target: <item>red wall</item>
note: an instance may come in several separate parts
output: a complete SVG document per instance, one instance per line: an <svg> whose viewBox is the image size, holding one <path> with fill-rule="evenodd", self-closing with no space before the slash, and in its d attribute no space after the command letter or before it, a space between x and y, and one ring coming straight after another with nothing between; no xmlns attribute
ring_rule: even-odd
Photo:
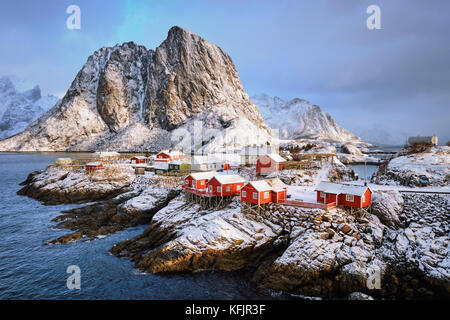
<svg viewBox="0 0 450 320"><path fill-rule="evenodd" d="M267 173L275 172L279 170L279 164L271 159L270 157L265 157L261 159L259 159L257 160L256 169L256 173L261 174L261 172L264 174L269 174ZM263 164L262 162L261 160L263 160Z"/></svg>
<svg viewBox="0 0 450 320"><path fill-rule="evenodd" d="M277 203L281 201L286 200L286 191L278 192L272 191L272 195L271 195L273 203Z"/></svg>
<svg viewBox="0 0 450 320"><path fill-rule="evenodd" d="M320 191L317 191L317 202L324 203L331 203L336 202L336 200L337 198L335 194L332 194L324 192L325 196L325 199L320 196Z"/></svg>
<svg viewBox="0 0 450 320"><path fill-rule="evenodd" d="M197 190L198 189L206 189L207 187L207 181L209 180L205 179L201 179L199 180L195 180ZM200 183L204 182L203 183L203 184Z"/></svg>
<svg viewBox="0 0 450 320"><path fill-rule="evenodd" d="M132 161L134 160L136 164L143 163L147 162L146 161L145 159L135 158L137 157L132 157L131 160Z"/></svg>
<svg viewBox="0 0 450 320"><path fill-rule="evenodd" d="M193 178L191 176L187 176L185 180L189 181L188 182L187 186L192 188L193 186Z"/></svg>
<svg viewBox="0 0 450 320"><path fill-rule="evenodd" d="M237 189L238 185L239 186L243 187L244 183L229 184L222 185L216 178L212 178L208 183L208 191L213 193L217 196L232 196L240 193L240 190ZM217 187L222 187L222 192L217 192ZM210 186L214 187L212 191L209 190L209 186ZM228 186L229 188L230 186L230 191L226 191Z"/></svg>
<svg viewBox="0 0 450 320"><path fill-rule="evenodd" d="M247 184L242 188L241 195L241 199L242 201L254 204L258 204L258 199L253 199L253 192L257 192L258 194L259 200L259 204L263 204L272 202L272 193L270 190L266 191L265 192L269 192L269 197L268 199L264 199L264 192L263 192L259 192L250 185L252 184ZM242 197L242 191L246 191L246 198Z"/></svg>

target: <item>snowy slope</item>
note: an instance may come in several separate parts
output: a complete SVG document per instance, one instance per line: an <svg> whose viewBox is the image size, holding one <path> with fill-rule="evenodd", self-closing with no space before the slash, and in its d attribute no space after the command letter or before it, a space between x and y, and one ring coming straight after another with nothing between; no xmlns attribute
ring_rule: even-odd
<svg viewBox="0 0 450 320"><path fill-rule="evenodd" d="M0 78L0 139L6 138L22 131L31 123L46 112L60 100L52 95L42 96L39 86L31 84L25 81L12 76L4 76Z"/></svg>
<svg viewBox="0 0 450 320"><path fill-rule="evenodd" d="M277 97L272 97L266 94L259 94L251 97L252 102L259 108L261 115L266 123L273 129L280 129L279 134L281 139L292 139L309 138L330 140L340 142L350 142L357 143L361 141L359 137L339 126L329 114L325 114L320 106L310 104L308 101L297 98L287 101Z"/></svg>

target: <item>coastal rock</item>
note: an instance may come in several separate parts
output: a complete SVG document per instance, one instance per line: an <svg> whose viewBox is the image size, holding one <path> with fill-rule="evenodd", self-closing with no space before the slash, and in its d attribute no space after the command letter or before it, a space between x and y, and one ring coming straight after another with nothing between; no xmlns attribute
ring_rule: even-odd
<svg viewBox="0 0 450 320"><path fill-rule="evenodd" d="M25 186L16 193L20 195L25 195L40 201L47 205L51 205L65 203L79 203L107 199L124 192L126 188L131 184L135 177L132 169L116 168L109 168L89 174L82 168L76 169L53 166L49 166L46 170L34 172L28 176L26 180L21 184Z"/></svg>
<svg viewBox="0 0 450 320"><path fill-rule="evenodd" d="M393 227L396 226L400 226L401 222L400 223L399 215L402 213L404 204L402 195L397 191L375 191L372 195L372 213L376 215L385 225Z"/></svg>
<svg viewBox="0 0 450 320"><path fill-rule="evenodd" d="M155 213L165 207L175 198L180 194L181 189L170 189L162 187L155 187L157 182L139 176L128 189L128 191L106 201L102 201L94 204L65 211L51 221L59 223L55 227L63 230L63 228L75 231L73 234L65 235L57 239L47 242L50 244L73 242L79 240L83 237L90 239L102 235L107 235L128 228L149 223Z"/></svg>
<svg viewBox="0 0 450 320"><path fill-rule="evenodd" d="M379 167L372 179L376 184L395 185L402 185L412 187L421 186L421 178L428 180L428 186L447 186L450 179L450 147L446 146L434 146L420 149L407 148L402 150L397 154L386 164Z"/></svg>
<svg viewBox="0 0 450 320"><path fill-rule="evenodd" d="M364 155L363 154L356 146L346 143L348 144L343 144L341 147L341 152L348 154L360 156Z"/></svg>
<svg viewBox="0 0 450 320"><path fill-rule="evenodd" d="M214 211L201 210L199 206L186 203L180 200L174 200L168 206L161 210L153 217L151 225L143 234L114 246L110 251L119 256L130 256L138 268L153 273L208 269L231 270L241 269L246 266L257 264L263 257L277 249L275 242L282 232L282 228L268 221L259 221L240 212L240 208L226 208Z"/></svg>

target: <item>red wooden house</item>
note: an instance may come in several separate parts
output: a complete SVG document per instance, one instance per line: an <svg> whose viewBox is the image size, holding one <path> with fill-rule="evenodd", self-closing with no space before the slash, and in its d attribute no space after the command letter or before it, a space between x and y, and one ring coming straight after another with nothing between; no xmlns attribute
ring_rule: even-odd
<svg viewBox="0 0 450 320"><path fill-rule="evenodd" d="M286 200L287 189L287 185L286 185L278 178L269 178L271 179L267 179L263 180L266 181L268 185L272 188L272 202L277 203L281 202L285 200Z"/></svg>
<svg viewBox="0 0 450 320"><path fill-rule="evenodd" d="M271 173L274 172L282 170L284 167L284 163L287 161L279 155L274 153L272 154L267 154L263 156L257 160L256 169L256 173L262 175L266 175Z"/></svg>
<svg viewBox="0 0 450 320"><path fill-rule="evenodd" d="M354 208L364 208L371 205L372 201L372 191L369 187L365 186L357 185L351 185L328 182L322 182L316 187L315 191L317 191L317 202L327 204L332 203L336 203L336 206L341 205Z"/></svg>
<svg viewBox="0 0 450 320"><path fill-rule="evenodd" d="M267 182L263 180L253 181L249 182L242 187L241 192L241 201L253 204L259 205L269 203L272 201L272 188Z"/></svg>
<svg viewBox="0 0 450 320"><path fill-rule="evenodd" d="M147 158L144 156L134 156L130 159L132 164L142 164L147 162Z"/></svg>
<svg viewBox="0 0 450 320"><path fill-rule="evenodd" d="M220 197L239 195L240 191L246 181L240 176L238 175L216 175L208 181L208 192L216 196L222 196Z"/></svg>
<svg viewBox="0 0 450 320"><path fill-rule="evenodd" d="M169 162L177 160L184 160L185 158L184 154L180 151L161 151L156 155L155 162Z"/></svg>
<svg viewBox="0 0 450 320"><path fill-rule="evenodd" d="M185 178L185 183L184 188L188 188L207 191L206 190L208 181L214 177L218 173L213 171L208 171L210 172L204 172L192 173Z"/></svg>
<svg viewBox="0 0 450 320"><path fill-rule="evenodd" d="M90 162L85 165L85 169L87 172L91 172L96 171L104 168L101 162Z"/></svg>

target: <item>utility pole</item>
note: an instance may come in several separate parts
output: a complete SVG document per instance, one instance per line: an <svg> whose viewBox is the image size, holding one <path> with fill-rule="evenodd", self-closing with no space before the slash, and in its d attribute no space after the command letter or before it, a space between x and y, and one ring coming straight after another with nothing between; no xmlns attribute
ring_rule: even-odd
<svg viewBox="0 0 450 320"><path fill-rule="evenodd" d="M364 173L365 179L364 186L367 186L367 182L366 167L366 160L364 163Z"/></svg>

